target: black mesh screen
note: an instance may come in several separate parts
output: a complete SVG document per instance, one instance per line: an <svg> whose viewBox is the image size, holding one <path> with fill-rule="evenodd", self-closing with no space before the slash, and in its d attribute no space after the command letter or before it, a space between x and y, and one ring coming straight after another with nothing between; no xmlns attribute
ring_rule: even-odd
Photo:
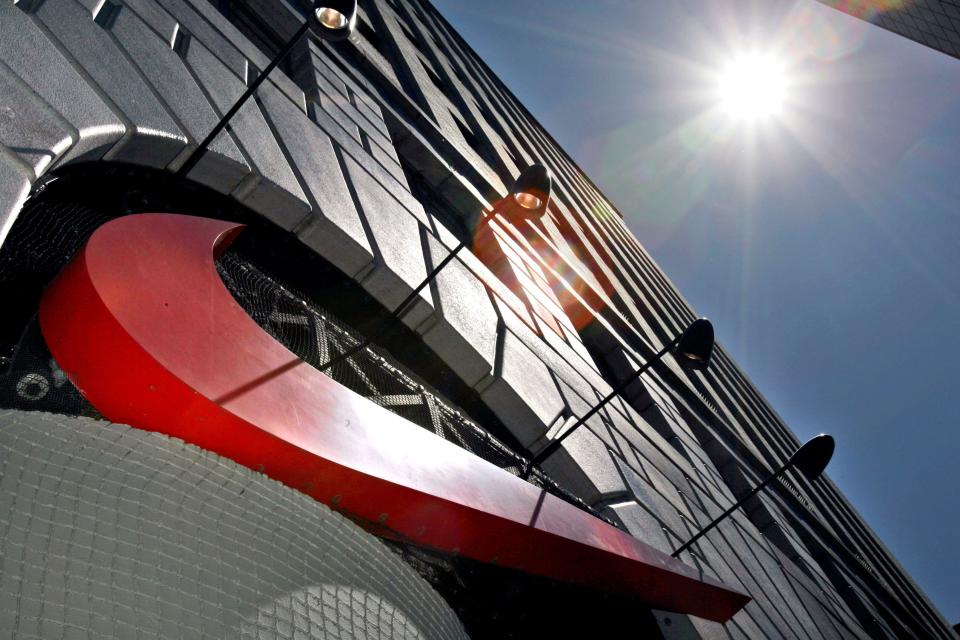
<svg viewBox="0 0 960 640"><path fill-rule="evenodd" d="M0 317L0 407L37 410L95 417L99 415L70 382L51 356L41 335L36 316L40 298L44 288L67 263L94 230L110 218L97 209L69 202L47 201L35 196L27 202L0 249L0 300L6 301L4 310Z"/></svg>
<svg viewBox="0 0 960 640"><path fill-rule="evenodd" d="M224 283L247 313L271 335L303 360L362 396L511 473L519 476L525 460L467 418L421 380L379 350L368 347L346 357L341 357L361 342L362 337L303 294L286 287L231 248L218 259L217 266ZM557 485L536 468L527 481L599 517L598 513Z"/></svg>
<svg viewBox="0 0 960 640"><path fill-rule="evenodd" d="M272 336L306 362L319 369L333 359L335 363L325 373L362 396L517 476L525 459L466 416L426 382L379 347L368 347L346 357L339 357L362 340L363 334L340 320L314 298L297 290L265 267L276 260L276 242L267 242L272 252L256 249L258 242L239 242L219 258L216 266L225 284L245 311ZM96 228L113 217L104 211L163 210L147 200L136 206L128 206L129 196L121 203L101 202L98 190L87 191L78 203L71 189L51 188L48 193L36 193L26 204L0 250L0 299L12 301L0 318L0 407L100 417L67 378L49 353L39 330L36 315L43 289L66 264ZM529 482L596 516L603 517L534 468ZM241 237L251 234L269 235L277 233L248 218L250 225ZM353 316L382 317L382 310L369 309ZM427 357L421 354L422 370L434 372Z"/></svg>
<svg viewBox="0 0 960 640"><path fill-rule="evenodd" d="M0 376L0 407L28 410L39 410L72 415L82 415L90 417L100 417L98 412L85 400L51 356L42 337L36 316L28 324L12 351L12 355L5 359L3 372Z"/></svg>

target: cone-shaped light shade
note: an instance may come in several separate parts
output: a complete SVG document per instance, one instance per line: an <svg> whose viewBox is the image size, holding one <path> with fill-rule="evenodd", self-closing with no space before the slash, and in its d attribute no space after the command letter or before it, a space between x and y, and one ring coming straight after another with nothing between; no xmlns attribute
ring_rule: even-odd
<svg viewBox="0 0 960 640"><path fill-rule="evenodd" d="M821 434L812 438L802 445L791 457L788 464L799 470L810 480L815 479L821 475L831 459L835 448L835 440L831 435Z"/></svg>
<svg viewBox="0 0 960 640"><path fill-rule="evenodd" d="M513 208L518 216L531 219L537 219L543 216L547 209L551 195L552 185L552 177L548 169L538 164L527 167L517 178L512 188L511 195L517 206Z"/></svg>
<svg viewBox="0 0 960 640"><path fill-rule="evenodd" d="M319 38L328 41L336 41L348 39L356 25L357 11L357 0L315 0L312 9L309 20L312 33Z"/></svg>
<svg viewBox="0 0 960 640"><path fill-rule="evenodd" d="M708 368L712 355L714 343L714 331L711 322L704 317L696 320L685 330L677 344L675 351L679 363L686 368L696 370L704 370Z"/></svg>

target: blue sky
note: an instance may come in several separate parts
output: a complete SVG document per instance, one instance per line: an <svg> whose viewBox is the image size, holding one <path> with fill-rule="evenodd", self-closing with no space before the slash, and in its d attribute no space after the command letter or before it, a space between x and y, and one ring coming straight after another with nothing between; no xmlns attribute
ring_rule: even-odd
<svg viewBox="0 0 960 640"><path fill-rule="evenodd" d="M713 319L718 336L800 439L824 432L835 434L839 448L828 472L951 624L960 621L960 516L956 469L960 447L953 381L960 351L960 62L810 0L532 1L433 0L436 6L621 210L628 225L698 312ZM740 51L774 51L786 67L788 101L781 116L751 124L717 109L716 85L719 70Z"/></svg>

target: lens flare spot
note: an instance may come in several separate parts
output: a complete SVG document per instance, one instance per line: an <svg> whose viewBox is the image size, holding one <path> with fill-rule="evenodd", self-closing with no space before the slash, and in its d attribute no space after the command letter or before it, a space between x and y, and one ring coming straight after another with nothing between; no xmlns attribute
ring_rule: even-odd
<svg viewBox="0 0 960 640"><path fill-rule="evenodd" d="M906 9L910 4L915 4L915 0L828 0L827 4L835 7L840 10L860 18L867 19L871 19L884 12Z"/></svg>
<svg viewBox="0 0 960 640"><path fill-rule="evenodd" d="M720 74L718 81L720 102L724 110L732 116L749 120L763 119L779 115L782 111L786 95L786 76L784 66L775 56L767 54L744 54L730 61Z"/></svg>

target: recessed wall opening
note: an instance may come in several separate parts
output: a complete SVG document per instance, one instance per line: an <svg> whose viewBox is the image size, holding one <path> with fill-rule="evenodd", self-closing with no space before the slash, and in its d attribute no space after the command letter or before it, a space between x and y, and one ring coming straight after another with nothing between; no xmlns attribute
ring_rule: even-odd
<svg viewBox="0 0 960 640"><path fill-rule="evenodd" d="M388 313L382 306L337 269L303 245L293 235L283 231L231 199L196 184L177 181L164 174L130 166L99 164L72 167L58 174L29 198L0 251L0 293L13 304L0 320L0 354L8 357L24 326L36 311L43 289L98 226L118 216L144 212L181 213L234 221L248 226L227 253L230 265L239 260L261 267L263 272L284 286L295 288L311 299L324 301L324 305L354 331L360 333L381 323ZM485 414L485 407L423 343L417 346L416 376L442 393L458 398L458 403L470 417L501 428L495 416ZM388 342L417 343L417 336L398 323L387 332Z"/></svg>
<svg viewBox="0 0 960 640"><path fill-rule="evenodd" d="M33 194L24 207L0 252L0 296L12 302L0 325L0 401L5 407L97 416L97 411L79 395L47 351L35 319L42 291L97 228L115 217L138 213L180 213L240 222L247 226L216 264L222 279L242 308L267 332L306 362L364 397L516 475L522 470L524 449L481 400L415 333L396 320L386 324L389 313L356 283L294 237L226 196L195 184L183 182L161 172L119 164L95 163L65 169ZM587 512L599 515L538 471L530 481ZM377 338L373 346L341 360L336 359L370 334Z"/></svg>

